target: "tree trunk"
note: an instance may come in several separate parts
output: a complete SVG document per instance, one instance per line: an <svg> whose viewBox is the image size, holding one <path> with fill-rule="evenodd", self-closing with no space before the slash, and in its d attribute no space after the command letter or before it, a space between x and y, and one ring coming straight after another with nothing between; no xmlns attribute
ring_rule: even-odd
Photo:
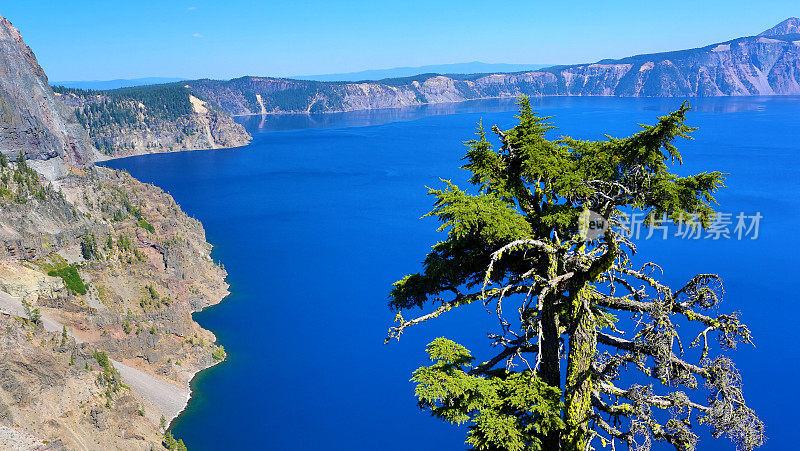
<svg viewBox="0 0 800 451"><path fill-rule="evenodd" d="M595 356L597 343L594 316L586 307L583 288L571 297L570 316L572 323L573 330L569 337L569 348L565 392L565 408L564 419L566 426L563 436L562 446L565 451L583 451L589 438L587 425L589 416L591 412L591 399L593 387L591 368Z"/></svg>
<svg viewBox="0 0 800 451"><path fill-rule="evenodd" d="M560 389L561 385L560 358L559 352L560 348L560 339L558 313L555 307L556 302L561 295L557 292L552 292L545 297L542 303L542 315L540 325L542 332L540 355L539 377L549 385ZM542 450L560 451L560 431L550 431L548 435L542 437ZM555 271L548 271L548 277L552 277Z"/></svg>

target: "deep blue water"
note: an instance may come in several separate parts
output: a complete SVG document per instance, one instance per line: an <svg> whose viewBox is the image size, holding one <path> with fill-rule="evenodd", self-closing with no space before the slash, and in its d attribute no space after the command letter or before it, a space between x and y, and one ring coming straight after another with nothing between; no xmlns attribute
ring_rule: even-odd
<svg viewBox="0 0 800 451"><path fill-rule="evenodd" d="M426 363L425 344L438 336L452 337L483 357L489 346L484 332L495 323L478 305L409 330L398 343L381 344L393 316L385 306L390 283L419 268L420 262L438 236L434 219L417 219L432 207L424 186L441 186L440 177L465 185L466 172L458 169L464 148L461 142L472 137L477 120L507 128L514 124L514 105L507 101L484 101L457 105L318 116L253 117L241 119L255 136L252 145L236 149L142 156L106 163L169 191L188 214L201 220L215 249L212 257L228 269L231 295L220 304L195 315L203 326L215 332L229 354L228 360L196 377L194 396L186 412L175 422L173 432L193 449L350 450L436 450L463 449L464 431L437 421L417 409L409 377L414 368ZM790 449L796 442L796 408L800 400L794 376L800 368L796 339L800 306L794 297L797 228L800 223L800 152L800 98L740 98L696 101L688 122L699 127L694 140L678 142L686 163L677 171L684 174L714 169L729 173L727 188L718 195L721 211L763 215L758 240L640 241L639 250L664 266L665 280L676 286L698 272L719 272L726 280L726 299L719 311L739 311L754 333L757 347L744 346L732 353L744 378L745 396L767 424L768 449ZM541 113L554 116L559 129L552 133L585 138L628 135L681 102L673 99L553 98L533 102ZM734 449L726 440L710 441L701 426L701 449Z"/></svg>

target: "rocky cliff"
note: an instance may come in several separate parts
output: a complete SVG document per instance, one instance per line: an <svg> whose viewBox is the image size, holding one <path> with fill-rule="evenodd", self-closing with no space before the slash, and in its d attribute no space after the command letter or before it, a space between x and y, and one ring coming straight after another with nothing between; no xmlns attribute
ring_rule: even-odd
<svg viewBox="0 0 800 451"><path fill-rule="evenodd" d="M428 103L456 102L474 99L517 96L521 94L536 96L704 97L711 96L800 95L800 19L791 18L757 36L745 37L688 50L634 56L617 60L605 60L592 64L553 67L529 72L495 74L447 75L431 74L372 82L324 82L258 77L245 77L228 81L198 80L186 83L196 94L217 104L231 114L258 114L264 112L332 112L410 106Z"/></svg>
<svg viewBox="0 0 800 451"><path fill-rule="evenodd" d="M6 19L0 16L0 101L0 152L14 160L22 153L27 158L42 161L58 158L70 164L80 166L92 161L92 153L86 132L63 104L59 102L49 85L46 76L36 60L34 53L23 41L19 31Z"/></svg>
<svg viewBox="0 0 800 451"><path fill-rule="evenodd" d="M89 91L56 87L56 95L66 105L74 110L74 115L89 134L92 143L99 151L101 159L115 158L148 153L239 147L248 144L252 138L242 126L234 121L229 115L213 105L191 94L185 86L178 84L126 88L108 91Z"/></svg>
<svg viewBox="0 0 800 451"><path fill-rule="evenodd" d="M151 185L140 183L127 173L91 166L95 152L76 114L57 99L35 57L10 22L0 17L0 238L0 449L139 450L162 449L162 443L171 443L163 427L183 409L189 397L189 381L195 373L224 358L224 350L216 344L214 335L193 321L191 313L220 301L227 293L224 270L213 263L201 223L188 217L168 194ZM203 103L197 103L191 113L204 116L212 142L218 142Z"/></svg>

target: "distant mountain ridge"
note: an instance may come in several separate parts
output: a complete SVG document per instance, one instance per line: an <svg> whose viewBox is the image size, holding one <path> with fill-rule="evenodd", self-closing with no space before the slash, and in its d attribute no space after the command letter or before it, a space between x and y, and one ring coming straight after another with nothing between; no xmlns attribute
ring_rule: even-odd
<svg viewBox="0 0 800 451"><path fill-rule="evenodd" d="M337 112L465 101L475 99L529 96L699 97L773 95L800 95L800 19L792 17L757 35L739 38L692 49L637 55L619 59L608 59L589 64L554 66L529 70L517 70L517 65L490 65L479 63L402 68L302 77L306 79L247 76L225 81L204 79L181 82L197 97L233 115ZM459 67L474 73L457 73ZM403 76L383 78L389 73ZM350 78L343 81L334 78Z"/></svg>
<svg viewBox="0 0 800 451"><path fill-rule="evenodd" d="M296 76L288 77L293 79L319 81L377 81L394 78L410 77L428 73L447 74L482 73L495 73L500 72L505 73L529 71L548 67L548 64L520 64L498 63L468 62L470 63L461 63L407 67L401 67L386 69L378 69L344 73Z"/></svg>
<svg viewBox="0 0 800 451"><path fill-rule="evenodd" d="M400 107L486 98L513 97L521 95L538 96L695 97L773 95L800 95L800 19L790 18L756 36L744 37L692 49L640 55L588 64L558 66L513 73L445 74L432 73L375 81L335 82L265 77L243 77L226 81L204 79L184 82L197 96L214 103L231 114L342 112L367 109Z"/></svg>
<svg viewBox="0 0 800 451"><path fill-rule="evenodd" d="M183 80L186 78L154 77L148 77L146 78L125 79L103 80L79 81L63 81L51 82L51 86L62 86L68 88L72 88L88 90L108 90L128 87L132 87L148 85L170 83Z"/></svg>

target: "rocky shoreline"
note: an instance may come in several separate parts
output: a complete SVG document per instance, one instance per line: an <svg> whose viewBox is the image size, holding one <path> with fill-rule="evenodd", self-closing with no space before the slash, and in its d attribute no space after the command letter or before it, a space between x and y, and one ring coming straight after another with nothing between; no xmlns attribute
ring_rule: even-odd
<svg viewBox="0 0 800 451"><path fill-rule="evenodd" d="M161 419L168 425L185 407L190 397L190 383L195 374L221 361L225 357L213 334L192 321L192 313L221 301L227 294L226 273L209 259L210 247L199 222L186 216L166 193L153 186L138 182L126 173L93 167L85 174L60 180L63 197L29 200L35 212L47 211L43 203L53 203L52 211L74 208L77 215L89 219L75 224L86 231L82 237L71 240L62 235L61 244L49 248L46 243L58 241L48 238L22 242L26 259L10 257L7 237L0 234L6 253L0 268L0 294L8 301L0 306L7 336L19 337L0 345L0 374L14 375L4 383L0 375L0 424L22 424L28 433L49 441L61 440L68 449L80 443L64 433L71 427L59 419L64 416L78 418L80 423L94 424L93 416L103 415L103 429L89 433L113 444L130 435L126 431L133 423L139 432L132 435L133 440L159 443L162 432ZM45 373L57 372L62 365L70 370L61 381L35 381L17 367L20 339L39 344L29 354L49 354L53 360L34 365ZM62 390L71 385L79 386L84 395L73 398L74 405L58 405L59 418L49 419L51 408L46 400L26 400L15 394L21 387L42 387L46 390ZM135 198L134 214L115 222L120 210L103 211L105 206L128 202ZM39 219L22 209L13 212L9 207L10 221L33 222ZM74 280L55 273L73 267L79 285L83 283L83 295ZM88 235L98 245L87 257L83 252ZM117 374L104 366L97 353L106 354ZM50 232L49 223L35 222L40 234ZM137 444L125 438L119 448L136 448ZM124 386L116 387L106 379L117 379ZM0 220L4 230L10 223Z"/></svg>

